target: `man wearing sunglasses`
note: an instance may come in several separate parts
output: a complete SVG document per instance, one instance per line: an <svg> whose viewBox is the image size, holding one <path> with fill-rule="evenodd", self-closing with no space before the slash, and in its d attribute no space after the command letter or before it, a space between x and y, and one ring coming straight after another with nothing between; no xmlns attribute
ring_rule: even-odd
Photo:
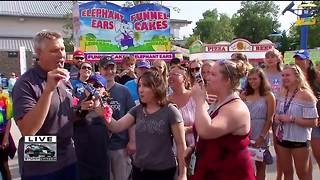
<svg viewBox="0 0 320 180"><path fill-rule="evenodd" d="M78 77L79 72L80 68L80 66L85 60L85 56L83 51L79 50L78 50L73 53L73 62L77 62L73 65L71 65L70 72L70 79L77 79Z"/></svg>

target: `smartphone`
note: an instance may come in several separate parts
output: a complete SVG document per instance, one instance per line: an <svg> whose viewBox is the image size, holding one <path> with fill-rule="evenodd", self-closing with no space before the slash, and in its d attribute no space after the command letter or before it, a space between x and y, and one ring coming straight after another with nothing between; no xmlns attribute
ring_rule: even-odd
<svg viewBox="0 0 320 180"><path fill-rule="evenodd" d="M198 83L200 84L198 85L202 85L200 86L204 85L204 80L201 74L201 72L194 72L193 75Z"/></svg>

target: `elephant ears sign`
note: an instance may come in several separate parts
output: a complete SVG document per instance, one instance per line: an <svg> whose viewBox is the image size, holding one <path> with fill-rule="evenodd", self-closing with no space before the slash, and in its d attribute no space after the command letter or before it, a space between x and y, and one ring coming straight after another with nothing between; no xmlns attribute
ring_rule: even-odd
<svg viewBox="0 0 320 180"><path fill-rule="evenodd" d="M141 4L131 8L123 7L117 5L109 2L105 3L96 1L92 2L79 4L80 38L80 49L87 52L116 52L157 51L171 51L170 34L170 9L160 5L154 4Z"/></svg>

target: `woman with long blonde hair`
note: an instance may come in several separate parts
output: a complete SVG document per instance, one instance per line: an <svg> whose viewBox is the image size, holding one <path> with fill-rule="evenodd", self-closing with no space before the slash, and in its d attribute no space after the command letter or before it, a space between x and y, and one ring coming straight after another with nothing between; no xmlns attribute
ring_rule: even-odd
<svg viewBox="0 0 320 180"><path fill-rule="evenodd" d="M168 84L168 69L167 65L165 61L160 59L158 59L154 61L152 65L154 67L155 67L162 76L167 86Z"/></svg>
<svg viewBox="0 0 320 180"><path fill-rule="evenodd" d="M278 157L282 171L283 169L284 176L284 180L293 180L293 165L292 159L293 159L298 178L302 180L307 179L312 179L310 172L310 166L309 162L311 151L310 152L311 129L316 126L318 116L316 106L316 99L301 69L296 65L286 65L283 70L282 75L282 87L277 99L276 114L274 118L278 125L275 132L276 138L276 142L278 146Z"/></svg>

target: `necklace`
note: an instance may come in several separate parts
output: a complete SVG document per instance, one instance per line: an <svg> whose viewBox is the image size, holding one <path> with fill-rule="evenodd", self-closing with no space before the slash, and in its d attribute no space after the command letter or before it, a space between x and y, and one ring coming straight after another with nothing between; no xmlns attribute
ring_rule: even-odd
<svg viewBox="0 0 320 180"><path fill-rule="evenodd" d="M146 109L147 108L143 107L143 111L144 117L147 117L148 114Z"/></svg>

